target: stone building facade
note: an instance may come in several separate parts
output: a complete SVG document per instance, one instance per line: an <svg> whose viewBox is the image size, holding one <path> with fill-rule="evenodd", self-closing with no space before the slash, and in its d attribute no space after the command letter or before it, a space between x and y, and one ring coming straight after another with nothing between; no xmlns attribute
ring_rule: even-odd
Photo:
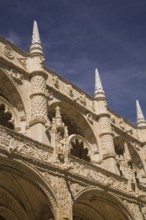
<svg viewBox="0 0 146 220"><path fill-rule="evenodd" d="M0 220L142 220L146 219L146 122L138 101L136 102L137 114L137 127L108 108L106 97L97 69L95 73L95 97L90 96L48 68L44 64L45 60L38 29L37 23L34 22L32 41L29 54L25 53L4 38L0 37L0 148Z"/></svg>

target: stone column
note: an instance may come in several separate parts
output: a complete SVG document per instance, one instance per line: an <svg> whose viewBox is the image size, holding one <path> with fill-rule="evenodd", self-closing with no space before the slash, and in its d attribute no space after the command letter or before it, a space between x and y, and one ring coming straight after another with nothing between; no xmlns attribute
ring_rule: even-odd
<svg viewBox="0 0 146 220"><path fill-rule="evenodd" d="M100 132L101 144L101 151L103 162L103 168L115 173L119 173L116 163L116 158L115 160L116 155L114 147L113 136L112 130L110 122L110 115L107 109L107 102L104 90L103 89L99 74L98 70L96 68L96 73L95 94L95 108L98 120Z"/></svg>
<svg viewBox="0 0 146 220"><path fill-rule="evenodd" d="M30 95L31 103L31 114L30 129L30 133L31 137L38 141L45 143L48 143L48 139L45 131L46 129L45 124L47 120L47 112L48 108L47 103L47 96L46 83L47 75L44 69L44 57L43 50L41 44L38 28L36 21L34 23L32 40L32 44L30 49L29 66L30 71L31 87L31 97Z"/></svg>

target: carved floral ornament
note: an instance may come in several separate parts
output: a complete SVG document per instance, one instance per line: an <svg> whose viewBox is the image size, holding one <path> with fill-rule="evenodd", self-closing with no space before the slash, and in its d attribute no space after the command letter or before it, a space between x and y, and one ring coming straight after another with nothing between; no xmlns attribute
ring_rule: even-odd
<svg viewBox="0 0 146 220"><path fill-rule="evenodd" d="M14 59L14 52L12 48L10 46L6 45L4 47L4 53L6 57L10 59Z"/></svg>

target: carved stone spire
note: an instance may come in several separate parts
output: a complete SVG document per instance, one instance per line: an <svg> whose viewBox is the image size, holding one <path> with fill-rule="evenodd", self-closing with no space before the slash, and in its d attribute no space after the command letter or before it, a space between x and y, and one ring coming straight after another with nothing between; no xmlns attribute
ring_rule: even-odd
<svg viewBox="0 0 146 220"><path fill-rule="evenodd" d="M36 21L34 21L33 29L32 38L32 42L30 50L30 55L40 54L43 55L43 51L40 38L38 26Z"/></svg>
<svg viewBox="0 0 146 220"><path fill-rule="evenodd" d="M95 69L95 98L103 97L101 98L105 97L105 94L102 84L99 73L98 69Z"/></svg>
<svg viewBox="0 0 146 220"><path fill-rule="evenodd" d="M37 44L41 44L39 32L38 28L37 21L34 21L33 30L32 40L32 44L39 43Z"/></svg>
<svg viewBox="0 0 146 220"><path fill-rule="evenodd" d="M138 127L143 127L144 126L145 127L146 126L146 122L142 111L138 100L136 100L136 104L137 116L137 123Z"/></svg>

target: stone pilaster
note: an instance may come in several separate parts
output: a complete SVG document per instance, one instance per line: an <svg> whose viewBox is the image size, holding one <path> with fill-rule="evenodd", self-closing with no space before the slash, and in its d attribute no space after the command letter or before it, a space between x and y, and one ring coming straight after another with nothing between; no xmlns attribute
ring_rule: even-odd
<svg viewBox="0 0 146 220"><path fill-rule="evenodd" d="M95 88L95 107L99 125L101 141L101 151L103 162L103 167L108 170L115 173L118 173L118 170L116 164L115 156L116 156L114 148L113 135L111 126L110 121L110 114L108 113L107 106L107 102L105 94L100 78L98 70L96 69L95 75L96 77L95 83L96 81Z"/></svg>

